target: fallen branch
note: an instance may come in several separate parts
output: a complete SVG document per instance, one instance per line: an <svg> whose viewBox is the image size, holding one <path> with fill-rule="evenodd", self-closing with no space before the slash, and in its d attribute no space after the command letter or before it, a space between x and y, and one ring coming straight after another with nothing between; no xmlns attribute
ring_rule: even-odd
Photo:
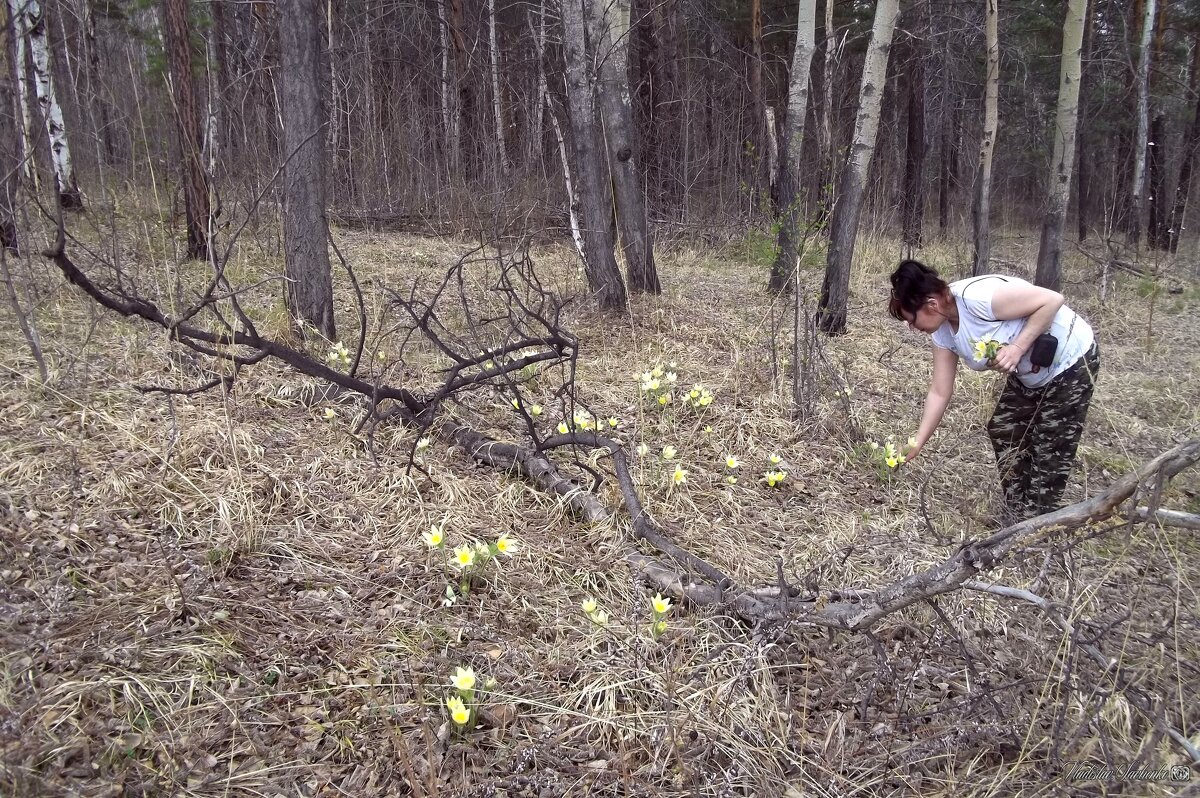
<svg viewBox="0 0 1200 798"><path fill-rule="evenodd" d="M1200 531L1200 515L1165 509L1160 509L1153 513L1149 507L1138 507L1124 515L1128 518L1138 521L1158 524L1162 526L1168 526Z"/></svg>

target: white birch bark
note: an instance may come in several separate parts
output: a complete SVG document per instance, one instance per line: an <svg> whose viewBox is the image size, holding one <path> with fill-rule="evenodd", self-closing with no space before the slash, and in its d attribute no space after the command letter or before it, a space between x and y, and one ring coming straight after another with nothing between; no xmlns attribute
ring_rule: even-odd
<svg viewBox="0 0 1200 798"><path fill-rule="evenodd" d="M815 49L816 0L801 0L798 4L798 28L789 81L788 98L784 127L784 149L779 169L780 229L778 239L778 254L771 271L770 288L774 291L784 291L789 274L796 269L800 236L800 191L801 185L800 166L810 86L812 60Z"/></svg>
<svg viewBox="0 0 1200 798"><path fill-rule="evenodd" d="M40 182L34 159L35 145L33 135L34 122L28 93L29 77L26 70L28 41L25 16L20 13L21 0L8 0L8 7L13 29L14 42L12 64L16 96L21 124L20 138L22 174L29 185L40 191Z"/></svg>
<svg viewBox="0 0 1200 798"><path fill-rule="evenodd" d="M1142 223L1145 210L1145 159L1148 137L1149 107L1149 77L1152 35L1156 10L1156 0L1145 0L1144 16L1139 46L1139 57L1136 76L1136 136L1133 155L1134 159L1131 192L1131 205L1126 238L1130 244L1137 246L1140 242Z"/></svg>
<svg viewBox="0 0 1200 798"><path fill-rule="evenodd" d="M506 175L510 171L510 167L505 140L501 96L499 54L496 27L496 5L495 0L488 0L489 33L490 72L491 82L493 111L497 152L501 172Z"/></svg>
<svg viewBox="0 0 1200 798"><path fill-rule="evenodd" d="M1074 161L1080 78L1082 41L1087 0L1069 0L1066 18L1064 22L1059 94L1054 134L1054 148L1046 214L1043 223L1035 281L1038 285L1058 291L1061 286L1061 256L1062 234L1069 201Z"/></svg>
<svg viewBox="0 0 1200 798"><path fill-rule="evenodd" d="M851 147L840 177L837 198L831 221L831 234L819 312L821 329L830 334L841 334L845 332L849 293L849 279L866 180L876 146L884 84L892 39L899 10L899 0L879 0L876 6L871 39L865 60L859 96L859 105Z"/></svg>
<svg viewBox="0 0 1200 798"><path fill-rule="evenodd" d="M973 209L974 231L973 275L986 273L990 256L990 202L993 154L998 125L999 54L998 47L998 0L985 0L986 9L985 32L987 51L983 133L980 148L980 155L976 181L976 195Z"/></svg>
<svg viewBox="0 0 1200 798"><path fill-rule="evenodd" d="M83 206L82 198L76 182L69 144L62 113L56 94L52 71L49 42L44 14L37 0L24 0L24 28L28 36L34 71L34 79L39 105L45 121L56 182L56 189L63 208L70 210L81 210Z"/></svg>

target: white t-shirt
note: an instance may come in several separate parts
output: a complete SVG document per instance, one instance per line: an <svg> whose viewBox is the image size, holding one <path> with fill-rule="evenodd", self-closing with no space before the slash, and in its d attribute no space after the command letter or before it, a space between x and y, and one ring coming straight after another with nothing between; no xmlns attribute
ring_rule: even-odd
<svg viewBox="0 0 1200 798"><path fill-rule="evenodd" d="M1018 338L1028 319L997 320L992 311L992 297L996 289L1006 286L1025 286L1030 284L1020 278L1003 275L986 275L952 282L949 288L956 301L959 314L959 324L957 334L948 321L932 334L935 346L952 351L972 370L981 371L987 369L987 361L975 358L975 342L993 340L1005 345ZM1091 348L1094 341L1093 331L1085 320L1064 304L1058 311L1048 331L1058 339L1059 344L1053 364L1035 372L1028 351L1019 362L1016 376L1026 386L1032 388L1040 387L1067 369Z"/></svg>

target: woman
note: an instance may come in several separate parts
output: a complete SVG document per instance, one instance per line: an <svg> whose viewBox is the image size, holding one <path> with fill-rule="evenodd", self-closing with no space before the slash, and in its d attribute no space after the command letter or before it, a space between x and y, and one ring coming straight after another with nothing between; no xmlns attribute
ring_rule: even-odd
<svg viewBox="0 0 1200 798"><path fill-rule="evenodd" d="M892 316L931 336L934 344L934 369L914 447L906 456L915 458L941 422L951 396L960 359L972 370L996 369L1010 375L988 425L1004 495L1006 520L1019 520L1057 509L1076 453L1099 366L1099 350L1089 323L1065 305L1063 295L1011 276L989 275L945 283L934 270L914 260L905 260L891 276L893 290L888 310Z"/></svg>

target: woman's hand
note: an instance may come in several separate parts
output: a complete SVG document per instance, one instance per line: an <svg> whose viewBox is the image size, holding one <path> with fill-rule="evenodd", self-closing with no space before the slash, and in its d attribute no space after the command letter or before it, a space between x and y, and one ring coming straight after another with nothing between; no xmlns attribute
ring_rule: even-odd
<svg viewBox="0 0 1200 798"><path fill-rule="evenodd" d="M1021 359L1025 353L1025 348L1014 342L1001 347L995 358L991 362L991 367L995 369L1009 374L1016 373Z"/></svg>

